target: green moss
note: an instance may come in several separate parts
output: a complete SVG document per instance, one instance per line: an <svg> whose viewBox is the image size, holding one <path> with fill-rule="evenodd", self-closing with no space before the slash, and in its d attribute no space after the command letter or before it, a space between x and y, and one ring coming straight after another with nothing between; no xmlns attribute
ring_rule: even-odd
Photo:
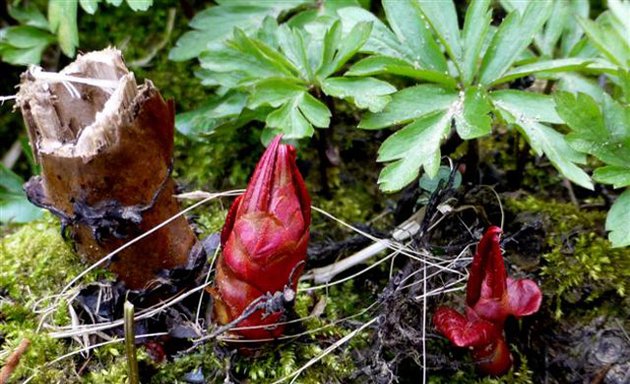
<svg viewBox="0 0 630 384"><path fill-rule="evenodd" d="M236 373L247 378L253 382L270 382L287 376L323 353L324 349L334 342L346 336L356 328L356 322L367 321L367 315L356 317L353 326L338 320L357 313L361 307L361 303L368 299L358 294L354 282L350 281L339 286L332 286L326 296L304 291L296 296L295 310L297 315L304 320L300 323L303 328L302 337L276 345L267 345L258 359L240 355L235 358L234 369ZM297 383L347 382L351 374L357 371L351 351L367 347L368 333L362 333L354 336L348 343L336 349L300 374ZM315 306L325 303L324 311L317 316L310 316ZM303 283L301 289L309 287Z"/></svg>
<svg viewBox="0 0 630 384"><path fill-rule="evenodd" d="M64 341L50 338L44 332L40 332L40 313L35 312L53 304L54 297L71 279L82 271L84 266L68 244L61 238L59 221L48 214L40 220L24 226L0 240L0 291L4 292L0 300L0 333L6 341L1 345L0 360L5 358L26 337L32 342L13 376L14 380L25 379L35 373L37 374L32 383L69 382L77 378L72 358L48 367L43 366L48 362L70 351L70 346ZM61 301L46 319L47 323L55 326L68 325L70 321L65 300ZM83 281L90 282L107 275L104 271L97 271L88 275Z"/></svg>
<svg viewBox="0 0 630 384"><path fill-rule="evenodd" d="M202 207L198 208L198 212L194 212L193 222L200 233L199 238L203 239L207 236L213 233L220 232L225 222L225 220L228 210L228 205L232 202L226 199L224 200L220 200L214 201Z"/></svg>
<svg viewBox="0 0 630 384"><path fill-rule="evenodd" d="M563 305L575 303L579 301L591 302L608 294L613 294L623 298L628 292L630 281L630 250L621 248L612 248L608 240L601 235L606 213L594 210L584 211L572 204L540 200L530 196L523 200L508 199L507 203L508 209L517 212L543 213L549 220L547 243L548 251L541 255L546 264L542 267L543 291L554 300L556 317L561 317L563 310Z"/></svg>
<svg viewBox="0 0 630 384"><path fill-rule="evenodd" d="M225 362L215 354L209 345L199 347L195 352L182 355L169 362L158 367L158 372L152 377L150 382L154 384L167 384L184 383L183 379L187 373L200 369L204 376L206 382L222 382L225 376L224 371Z"/></svg>

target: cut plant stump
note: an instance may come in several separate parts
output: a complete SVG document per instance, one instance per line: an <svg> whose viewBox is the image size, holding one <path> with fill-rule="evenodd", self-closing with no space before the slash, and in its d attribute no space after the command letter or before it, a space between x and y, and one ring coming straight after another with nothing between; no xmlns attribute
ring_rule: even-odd
<svg viewBox="0 0 630 384"><path fill-rule="evenodd" d="M178 213L180 208L174 198L175 184L171 177L174 136L174 107L172 102L165 102L150 80L138 87L133 74L125 66L120 51L110 48L80 56L58 74L31 69L23 74L17 101L23 115L36 161L41 165L41 176L32 177L24 186L29 200L59 216L75 243L78 252L93 262ZM142 288L162 269L168 269L185 263L195 238L185 218L180 217L154 233L118 253L109 267L131 288Z"/></svg>

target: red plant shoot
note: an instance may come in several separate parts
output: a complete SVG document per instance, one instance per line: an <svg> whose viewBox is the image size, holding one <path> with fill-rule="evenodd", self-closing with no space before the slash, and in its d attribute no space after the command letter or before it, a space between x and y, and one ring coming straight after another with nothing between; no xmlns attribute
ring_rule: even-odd
<svg viewBox="0 0 630 384"><path fill-rule="evenodd" d="M503 375L512 367L512 357L503 330L505 320L509 315L518 318L532 314L539 310L542 299L542 294L539 287L534 281L527 279L515 280L507 276L499 244L500 228L493 226L488 229L479 243L470 270L466 293L466 316L446 306L438 308L433 318L436 329L458 347L468 347L472 349L472 356L480 372L489 375Z"/></svg>
<svg viewBox="0 0 630 384"><path fill-rule="evenodd" d="M280 143L282 136L277 136L271 143L259 161L244 194L235 200L229 211L221 235L222 253L218 259L214 293L214 312L219 323L225 324L236 320L251 303L266 294L281 291L287 286L295 290L306 256L311 216L310 199L295 162L296 154L294 147ZM258 310L239 322L236 327L253 327L236 331L239 335L252 340L278 337L283 333L283 327L275 324L283 318L283 311L267 313L263 310Z"/></svg>

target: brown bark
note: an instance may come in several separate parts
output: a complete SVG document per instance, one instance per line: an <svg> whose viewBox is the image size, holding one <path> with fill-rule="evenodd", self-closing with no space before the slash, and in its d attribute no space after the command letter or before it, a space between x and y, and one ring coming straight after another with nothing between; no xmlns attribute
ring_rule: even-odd
<svg viewBox="0 0 630 384"><path fill-rule="evenodd" d="M29 199L37 205L47 208L61 218L75 242L78 252L91 261L96 261L130 240L156 226L179 212L179 206L173 195L176 186L170 176L174 136L174 106L164 101L150 80L138 87L132 73L125 68L120 52L112 48L81 56L62 71L62 75L109 81L113 88L76 82L53 81L37 72L29 71L23 75L18 100L28 131L33 152L42 169L41 176L32 178L25 187ZM116 255L109 267L131 288L142 288L161 269L168 269L185 263L195 238L185 219L181 217Z"/></svg>

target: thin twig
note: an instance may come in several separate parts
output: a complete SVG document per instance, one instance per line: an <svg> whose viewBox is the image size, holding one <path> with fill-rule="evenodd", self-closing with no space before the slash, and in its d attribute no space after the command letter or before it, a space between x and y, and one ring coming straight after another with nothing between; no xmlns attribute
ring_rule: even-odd
<svg viewBox="0 0 630 384"><path fill-rule="evenodd" d="M2 105L5 101L14 100L17 98L17 95L11 95L7 96L0 96L0 105Z"/></svg>
<svg viewBox="0 0 630 384"><path fill-rule="evenodd" d="M0 371L0 384L4 384L7 382L11 375L17 367L22 356L26 351L30 344L30 340L24 337L16 349L11 353L5 362L5 364Z"/></svg>

